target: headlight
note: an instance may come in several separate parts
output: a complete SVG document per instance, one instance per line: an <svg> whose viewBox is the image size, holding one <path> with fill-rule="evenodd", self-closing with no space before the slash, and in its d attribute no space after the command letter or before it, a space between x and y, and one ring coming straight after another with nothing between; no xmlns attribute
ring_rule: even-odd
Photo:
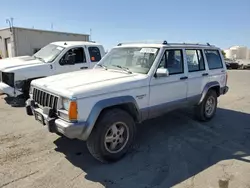
<svg viewBox="0 0 250 188"><path fill-rule="evenodd" d="M62 106L67 112L69 110L70 100L68 99L63 98L62 101Z"/></svg>
<svg viewBox="0 0 250 188"><path fill-rule="evenodd" d="M62 107L63 109L58 111L58 115L62 118L71 122L76 122L78 119L78 111L77 102L75 100L71 100L64 98L62 100Z"/></svg>
<svg viewBox="0 0 250 188"><path fill-rule="evenodd" d="M25 81L15 81L15 87L18 89L22 89L24 85Z"/></svg>

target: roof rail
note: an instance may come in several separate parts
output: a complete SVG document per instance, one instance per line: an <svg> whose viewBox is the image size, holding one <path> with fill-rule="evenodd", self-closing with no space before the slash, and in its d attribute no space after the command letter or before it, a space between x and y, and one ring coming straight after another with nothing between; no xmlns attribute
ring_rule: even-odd
<svg viewBox="0 0 250 188"><path fill-rule="evenodd" d="M124 44L130 44L145 43L143 44L152 43L156 44L171 45L192 45L207 46L214 46L209 44L211 43L202 44L200 43L184 43L186 42L180 43L169 43L165 40L163 41L159 42L161 41L140 41L128 42L120 43L116 46L122 46Z"/></svg>
<svg viewBox="0 0 250 188"><path fill-rule="evenodd" d="M140 44L138 43L143 44L148 44L152 43L157 44L162 44L162 41L147 40L143 41L139 41L127 42L123 42L116 45L119 46L126 44Z"/></svg>
<svg viewBox="0 0 250 188"><path fill-rule="evenodd" d="M204 44L198 43L188 43L182 42L184 43L167 43L164 45L194 45L207 46L213 46L208 43ZM164 43L163 42L163 44L164 44Z"/></svg>

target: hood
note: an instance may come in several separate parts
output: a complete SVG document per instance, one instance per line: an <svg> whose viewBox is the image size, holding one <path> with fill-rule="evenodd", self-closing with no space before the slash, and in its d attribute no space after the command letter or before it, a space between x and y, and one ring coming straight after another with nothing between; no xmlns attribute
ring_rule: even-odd
<svg viewBox="0 0 250 188"><path fill-rule="evenodd" d="M0 71L5 72L12 72L18 69L27 67L41 64L45 64L43 62L30 56L18 56L20 57L16 57L3 59L0 60Z"/></svg>
<svg viewBox="0 0 250 188"><path fill-rule="evenodd" d="M35 57L27 56L18 56L20 57L8 58L0 60L0 71L3 72L10 72L15 73L15 80L23 80L31 78L36 78L41 77L48 76L52 74L52 69L50 68L50 64L46 63L43 62L38 59L33 58Z"/></svg>
<svg viewBox="0 0 250 188"><path fill-rule="evenodd" d="M148 76L143 74L137 74L135 73L131 74L121 71L111 70L97 69L88 69L90 70L85 70L62 74L39 79L32 81L32 85L48 91L55 94L66 97L75 97L79 98L86 97L113 92L129 89L136 87L141 87L147 84L146 80ZM142 80L145 80L144 85L142 81Z"/></svg>

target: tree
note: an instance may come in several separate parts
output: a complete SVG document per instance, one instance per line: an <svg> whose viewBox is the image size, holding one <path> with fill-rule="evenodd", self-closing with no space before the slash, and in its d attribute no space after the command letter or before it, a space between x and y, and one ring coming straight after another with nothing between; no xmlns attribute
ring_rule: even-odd
<svg viewBox="0 0 250 188"><path fill-rule="evenodd" d="M223 57L226 58L226 54L224 50L222 50Z"/></svg>

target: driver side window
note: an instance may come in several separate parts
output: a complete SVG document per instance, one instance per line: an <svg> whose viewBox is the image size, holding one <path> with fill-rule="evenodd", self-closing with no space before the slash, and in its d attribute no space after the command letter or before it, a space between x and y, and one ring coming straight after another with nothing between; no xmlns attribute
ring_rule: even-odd
<svg viewBox="0 0 250 188"><path fill-rule="evenodd" d="M86 56L84 52L84 49L81 47L76 47L78 48L73 48L67 51L64 55L59 62L59 64L63 66L63 65L67 64L68 66L67 61L67 56L70 55L74 55L75 57L73 64L86 63Z"/></svg>
<svg viewBox="0 0 250 188"><path fill-rule="evenodd" d="M169 72L169 75L178 74L184 73L183 62L183 57L182 50L178 50L172 49L170 50L166 50L162 58L160 63L159 68L167 68Z"/></svg>

